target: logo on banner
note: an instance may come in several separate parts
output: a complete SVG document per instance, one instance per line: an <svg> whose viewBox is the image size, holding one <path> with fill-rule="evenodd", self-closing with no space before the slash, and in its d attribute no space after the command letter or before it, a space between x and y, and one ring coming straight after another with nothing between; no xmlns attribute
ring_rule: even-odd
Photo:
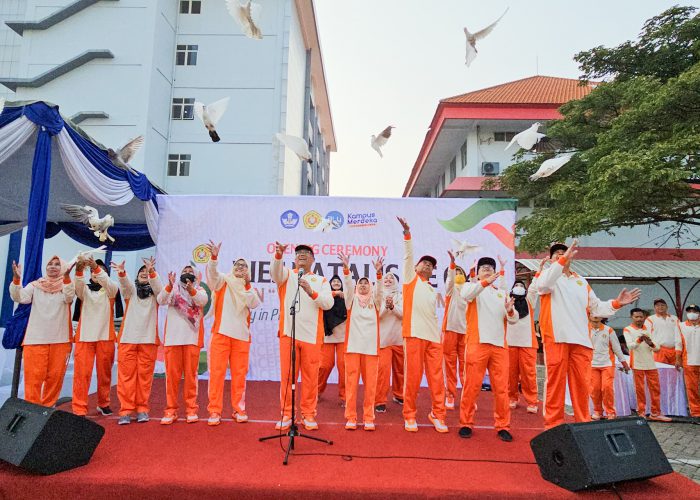
<svg viewBox="0 0 700 500"><path fill-rule="evenodd" d="M378 223L378 218L375 212L365 212L361 213L347 213L347 225L350 227L365 227L376 226Z"/></svg>
<svg viewBox="0 0 700 500"><path fill-rule="evenodd" d="M344 223L344 218L342 214L338 211L331 211L327 213L325 218L330 220L332 223L332 229L339 229Z"/></svg>
<svg viewBox="0 0 700 500"><path fill-rule="evenodd" d="M322 219L321 214L314 210L309 210L303 217L303 222L304 226L308 229L313 229L317 227L320 223Z"/></svg>
<svg viewBox="0 0 700 500"><path fill-rule="evenodd" d="M287 229L293 229L298 225L299 221L299 215L293 210L288 210L283 212L280 218L281 225Z"/></svg>
<svg viewBox="0 0 700 500"><path fill-rule="evenodd" d="M208 247L204 244L199 244L193 251L193 258L194 262L201 264L207 263L211 257L211 253Z"/></svg>

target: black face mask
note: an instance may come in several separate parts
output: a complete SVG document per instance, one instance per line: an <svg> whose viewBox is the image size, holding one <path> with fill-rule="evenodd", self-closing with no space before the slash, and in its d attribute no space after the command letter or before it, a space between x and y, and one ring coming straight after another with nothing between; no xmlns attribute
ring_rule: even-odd
<svg viewBox="0 0 700 500"><path fill-rule="evenodd" d="M194 274L190 273L183 273L180 277L180 281L184 284L185 284L189 281L193 283L194 283L196 278Z"/></svg>

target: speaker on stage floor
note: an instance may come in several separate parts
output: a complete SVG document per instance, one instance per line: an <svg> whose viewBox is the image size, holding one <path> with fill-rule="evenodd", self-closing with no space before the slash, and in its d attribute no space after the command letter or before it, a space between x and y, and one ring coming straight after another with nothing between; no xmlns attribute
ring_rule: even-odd
<svg viewBox="0 0 700 500"><path fill-rule="evenodd" d="M66 412L38 405L16 398L9 398L0 409L0 460L8 462L32 473L48 475L78 467L88 463L105 432L103 427L89 419Z"/></svg>
<svg viewBox="0 0 700 500"><path fill-rule="evenodd" d="M532 439L531 447L544 479L571 491L593 488L629 480L645 479L673 472L672 468L648 424L645 419L635 417L584 423L563 424L546 431Z"/></svg>

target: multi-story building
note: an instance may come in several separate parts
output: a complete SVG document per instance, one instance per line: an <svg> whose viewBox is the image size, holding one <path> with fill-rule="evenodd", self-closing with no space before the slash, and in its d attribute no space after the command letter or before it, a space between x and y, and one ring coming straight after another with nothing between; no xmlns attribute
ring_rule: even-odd
<svg viewBox="0 0 700 500"><path fill-rule="evenodd" d="M540 131L546 133L547 123L561 118L558 108L568 101L582 98L594 89L592 85L583 86L575 79L535 76L440 100L403 194L407 197L460 197L467 198L508 197L495 187L488 190L483 187L484 180L499 175L513 163L517 147L505 149L515 134L538 122L542 124ZM617 228L614 236L603 232L579 238L581 247L577 259L577 265L601 296L608 297L623 285L634 286L643 285L642 307L651 309L653 298L664 297L670 305L680 309L683 304L696 303L700 300L700 269L697 265L700 253L697 248L676 249L676 241L658 237L667 233L669 225ZM516 267L519 272L533 271L540 261L525 253L516 253ZM614 318L612 325L618 328L625 325L630 318ZM532 207L518 207L518 217L526 215Z"/></svg>

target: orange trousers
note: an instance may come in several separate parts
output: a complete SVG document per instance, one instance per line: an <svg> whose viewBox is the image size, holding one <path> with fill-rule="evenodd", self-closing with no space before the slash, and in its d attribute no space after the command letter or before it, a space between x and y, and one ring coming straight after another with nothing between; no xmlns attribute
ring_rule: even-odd
<svg viewBox="0 0 700 500"><path fill-rule="evenodd" d="M200 347L196 345L165 346L166 390L166 406L165 415L177 414L180 381L184 376L183 395L187 415L197 415L199 407L197 403L198 387L198 369L200 354Z"/></svg>
<svg viewBox="0 0 700 500"><path fill-rule="evenodd" d="M654 361L671 365L675 365L676 359L676 351L674 347L669 347L661 346L659 351L654 353Z"/></svg>
<svg viewBox="0 0 700 500"><path fill-rule="evenodd" d="M344 351L344 342L338 343L323 343L321 350L321 356L319 369L318 392L320 394L324 392L326 388L328 378L334 367L337 365L338 373L338 395L341 400L345 402L345 374Z"/></svg>
<svg viewBox="0 0 700 500"><path fill-rule="evenodd" d="M443 422L446 414L445 403L445 392L443 366L443 355L442 344L408 336L404 341L404 396L403 415L405 420L416 419L416 401L424 371L426 376L431 395L433 415Z"/></svg>
<svg viewBox="0 0 700 500"><path fill-rule="evenodd" d="M88 395L93 369L96 365L97 379L97 403L99 407L108 407L110 403L110 396L112 369L114 363L115 349L115 341L98 341L94 342L76 342L74 358L74 372L72 406L73 413L79 415L88 415Z"/></svg>
<svg viewBox="0 0 700 500"><path fill-rule="evenodd" d="M345 369L346 381L346 401L345 418L348 420L357 420L357 415L356 404L360 375L364 386L363 419L365 423L374 421L375 416L374 411L374 407L376 392L379 356L354 353L346 353L345 357L346 371Z"/></svg>
<svg viewBox="0 0 700 500"><path fill-rule="evenodd" d="M302 416L306 418L315 418L318 392L318 378L322 344L314 344L296 341L296 362L296 373L292 377L291 370L291 352L292 338L283 335L280 339L280 353L281 383L280 390L281 412L285 418L291 418L292 411L291 388L292 380L297 381L301 371L301 396L300 405Z"/></svg>
<svg viewBox="0 0 700 500"><path fill-rule="evenodd" d="M461 334L448 330L444 332L443 341L444 364L447 396L453 398L457 396L457 373L459 373L459 381L464 388L465 383L464 379L466 347L466 334Z"/></svg>
<svg viewBox="0 0 700 500"><path fill-rule="evenodd" d="M117 393L120 403L119 416L129 415L135 412L149 412L149 402L158 347L156 344L141 344L119 343L118 348L118 372Z"/></svg>
<svg viewBox="0 0 700 500"><path fill-rule="evenodd" d="M380 349L378 364L377 387L375 398L375 405L385 405L387 402L387 395L391 387L393 396L399 399L403 399L404 373L404 357L403 346L397 345L395 346L390 346Z"/></svg>
<svg viewBox="0 0 700 500"><path fill-rule="evenodd" d="M602 416L604 410L608 418L616 418L616 412L614 394L614 387L615 365L608 367L592 367L591 372L590 395L592 400L595 413Z"/></svg>
<svg viewBox="0 0 700 500"><path fill-rule="evenodd" d="M520 383L520 390L528 406L536 406L538 401L536 364L537 348L519 347L508 347L509 359L509 382L508 389L510 402L518 402L519 398L518 385Z"/></svg>
<svg viewBox="0 0 700 500"><path fill-rule="evenodd" d="M633 370L635 393L637 400L637 409L638 415L642 416L646 415L646 404L645 381L648 387L651 401L651 415L661 415L660 398L660 385L658 371L657 369L645 370L638 370Z"/></svg>
<svg viewBox="0 0 700 500"><path fill-rule="evenodd" d="M690 415L693 417L700 417L700 390L699 386L700 382L700 366L691 366L686 364L684 367L684 376L686 388L688 403L690 411Z"/></svg>
<svg viewBox="0 0 700 500"><path fill-rule="evenodd" d="M590 422L589 396L591 367L593 352L591 348L577 344L545 342L544 346L546 370L546 379L544 413L545 430L564 423L564 413L566 382L568 377L570 394L576 422Z"/></svg>
<svg viewBox="0 0 700 500"><path fill-rule="evenodd" d="M487 368L489 372L490 381L494 398L494 426L497 431L510 429L510 411L508 395L509 354L507 348L493 345L471 342L467 346L465 378L466 383L463 389L460 404L460 427L474 427L475 403L480 393L483 379Z"/></svg>
<svg viewBox="0 0 700 500"><path fill-rule="evenodd" d="M42 406L51 407L55 405L60 394L72 347L71 343L24 345L23 350L25 400Z"/></svg>
<svg viewBox="0 0 700 500"><path fill-rule="evenodd" d="M232 338L218 333L213 333L209 349L210 356L208 393L209 399L208 412L221 414L223 410L223 403L224 387L227 367L230 366L231 380L230 386L231 396L231 404L234 412L244 414L246 410L245 399L246 380L249 364L250 342Z"/></svg>

